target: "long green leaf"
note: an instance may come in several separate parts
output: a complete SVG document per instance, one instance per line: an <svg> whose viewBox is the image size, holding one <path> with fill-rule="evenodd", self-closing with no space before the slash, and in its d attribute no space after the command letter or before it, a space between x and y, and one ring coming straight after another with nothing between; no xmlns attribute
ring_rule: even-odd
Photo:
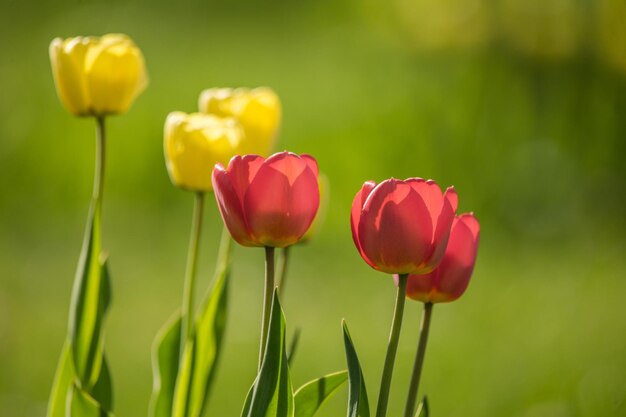
<svg viewBox="0 0 626 417"><path fill-rule="evenodd" d="M339 371L311 381L299 388L294 395L295 407L295 417L312 417L319 409L326 400L331 396L346 382L348 375L348 371Z"/></svg>
<svg viewBox="0 0 626 417"><path fill-rule="evenodd" d="M102 362L102 337L101 330L105 314L110 302L110 281L106 261L100 261L100 212L98 204L92 204L91 208L80 258L74 283L70 312L69 329L70 343L76 375L85 389L91 389L98 379Z"/></svg>
<svg viewBox="0 0 626 417"><path fill-rule="evenodd" d="M69 400L69 410L67 417L113 417L113 414L105 410L94 398L74 384L71 393L71 397Z"/></svg>
<svg viewBox="0 0 626 417"><path fill-rule="evenodd" d="M274 291L267 342L261 366L253 387L248 408L244 405L244 416L251 417L294 417L294 402L293 391L287 362L285 342L285 321L279 301L277 291Z"/></svg>
<svg viewBox="0 0 626 417"><path fill-rule="evenodd" d="M227 310L229 268L227 267L217 276L211 291L207 294L195 323L195 350L197 354L194 361L190 395L188 405L187 417L200 417L205 407L216 371L220 355L223 337L226 324Z"/></svg>
<svg viewBox="0 0 626 417"><path fill-rule="evenodd" d="M66 413L66 406L69 389L70 390L74 376L73 362L71 356L71 350L67 341L63 347L57 367L51 392L48 404L47 417L65 417Z"/></svg>
<svg viewBox="0 0 626 417"><path fill-rule="evenodd" d="M370 413L365 382L357 354L350 336L346 322L342 322L346 356L348 368L349 392L347 417L369 417Z"/></svg>
<svg viewBox="0 0 626 417"><path fill-rule="evenodd" d="M154 342L152 351L153 389L149 410L149 416L154 417L171 417L174 393L179 364L180 346L181 318L180 313L178 310L165 324L161 329L157 335Z"/></svg>
<svg viewBox="0 0 626 417"><path fill-rule="evenodd" d="M103 353L101 370L98 378L91 392L91 394L95 400L99 402L104 409L109 411L113 409L113 399L112 382L108 362L105 355Z"/></svg>
<svg viewBox="0 0 626 417"><path fill-rule="evenodd" d="M422 403L421 402L419 406L416 413L416 417L429 417L429 408L428 401L426 396L424 396Z"/></svg>

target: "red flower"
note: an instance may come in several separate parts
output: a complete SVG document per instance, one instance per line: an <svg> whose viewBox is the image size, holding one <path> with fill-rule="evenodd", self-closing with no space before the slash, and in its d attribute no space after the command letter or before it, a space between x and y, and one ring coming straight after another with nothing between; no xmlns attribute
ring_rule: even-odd
<svg viewBox="0 0 626 417"><path fill-rule="evenodd" d="M402 181L391 178L377 185L372 181L366 182L354 198L351 215L352 234L356 246L364 260L373 268L382 272L404 274L402 273L424 274L433 270L442 259L448 240L457 205L457 196L452 186L443 193L437 184L431 180L426 181L420 178L412 178Z"/></svg>
<svg viewBox="0 0 626 417"><path fill-rule="evenodd" d="M316 214L319 204L318 169L316 160L308 155L298 155L288 152L279 152L266 159L257 155L236 156L231 159L226 170L220 163L215 165L212 178L215 194L222 217L232 236L242 246L259 246L284 247L294 244L303 236L310 226Z"/></svg>
<svg viewBox="0 0 626 417"><path fill-rule="evenodd" d="M452 228L448 245L441 263L435 270L426 275L409 275L407 285L407 296L418 301L434 303L455 301L465 292L472 274L476 259L479 240L480 228L478 221L472 214L464 214L455 218ZM399 277L395 276L396 284Z"/></svg>

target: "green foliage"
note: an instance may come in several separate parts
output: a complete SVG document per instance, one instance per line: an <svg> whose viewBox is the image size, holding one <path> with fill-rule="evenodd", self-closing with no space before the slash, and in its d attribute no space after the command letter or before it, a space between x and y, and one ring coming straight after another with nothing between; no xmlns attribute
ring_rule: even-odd
<svg viewBox="0 0 626 417"><path fill-rule="evenodd" d="M299 388L294 395L295 407L295 417L312 417L319 409L325 401L329 398L346 382L348 375L348 371L342 371L333 373L311 381Z"/></svg>
<svg viewBox="0 0 626 417"><path fill-rule="evenodd" d="M156 336L153 346L152 359L153 375L154 381L149 414L152 417L170 417L172 409L178 369L180 350L180 344L181 322L180 312L177 311L165 324Z"/></svg>
<svg viewBox="0 0 626 417"><path fill-rule="evenodd" d="M95 399L86 392L74 384L72 387L71 399L69 403L69 415L66 417L113 417L113 414L104 409Z"/></svg>
<svg viewBox="0 0 626 417"><path fill-rule="evenodd" d="M153 349L153 366L154 384L150 410L150 417L198 417L202 415L214 377L220 353L226 321L227 307L227 288L229 269L226 265L218 271L215 282L206 297L195 320L193 335L187 340L181 359L180 352L181 318L177 311L157 335Z"/></svg>
<svg viewBox="0 0 626 417"><path fill-rule="evenodd" d="M418 407L415 417L429 417L429 408L428 401L426 396L424 396L423 400Z"/></svg>
<svg viewBox="0 0 626 417"><path fill-rule="evenodd" d="M285 342L285 321L280 304L277 291L274 291L267 342L259 372L246 399L242 413L242 417L292 417L294 413L294 397L288 365Z"/></svg>
<svg viewBox="0 0 626 417"><path fill-rule="evenodd" d="M82 249L74 283L70 312L68 341L64 344L60 357L48 405L47 417L66 417L67 406L71 406L71 417L85 417L93 412L91 405L105 413L112 409L113 401L112 384L108 364L104 356L102 331L104 319L111 300L110 279L106 259L100 258L100 205L92 200ZM80 393L72 388L77 380L80 384ZM72 403L67 403L68 395L72 395ZM87 414L82 413L83 408ZM75 394L69 394L70 390Z"/></svg>
<svg viewBox="0 0 626 417"><path fill-rule="evenodd" d="M369 417L370 413L366 387L364 378L357 354L350 336L346 322L344 320L342 323L345 349L348 368L349 391L348 402L348 417Z"/></svg>

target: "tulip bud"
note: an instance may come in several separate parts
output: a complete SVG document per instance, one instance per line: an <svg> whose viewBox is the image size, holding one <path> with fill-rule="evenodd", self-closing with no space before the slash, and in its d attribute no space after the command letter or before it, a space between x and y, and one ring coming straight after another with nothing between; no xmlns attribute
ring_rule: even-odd
<svg viewBox="0 0 626 417"><path fill-rule="evenodd" d="M353 239L363 259L373 268L382 272L402 274L424 274L433 270L442 259L448 240L457 205L457 196L452 186L443 193L437 184L431 180L426 181L420 178L412 178L402 181L391 178L377 185L372 181L366 182L354 198L351 214L351 223Z"/></svg>
<svg viewBox="0 0 626 417"><path fill-rule="evenodd" d="M234 239L243 246L286 247L299 241L309 228L315 217L319 206L318 169L316 160L308 155L298 155L287 152L280 152L266 159L257 155L234 156L226 168L220 163L216 164L213 173L213 186L222 218Z"/></svg>
<svg viewBox="0 0 626 417"><path fill-rule="evenodd" d="M443 259L438 267L427 275L409 275L407 285L407 296L415 300L432 303L450 302L456 300L465 292L472 274L476 259L479 240L480 228L478 221L472 214L464 214L456 217L453 223L448 244ZM397 283L399 277L393 276Z"/></svg>
<svg viewBox="0 0 626 417"><path fill-rule="evenodd" d="M135 99L147 87L147 78L143 55L130 38L122 34L108 34L101 37L79 37L64 39L56 38L51 42L49 50L53 74L59 98L69 112L77 116L102 116L125 113Z"/></svg>
<svg viewBox="0 0 626 417"><path fill-rule="evenodd" d="M246 134L245 140L242 144L241 154L256 154L267 157L271 152L281 121L281 104L279 98L273 90L267 87L260 87L255 89L239 88L235 89L225 88L215 88L204 90L199 97L199 110L204 113L213 114L223 117L233 117L240 122Z"/></svg>
<svg viewBox="0 0 626 417"><path fill-rule="evenodd" d="M181 112L174 112L169 114L165 122L164 135L164 149L166 164L171 181L176 185L184 189L195 191L210 191L212 187L211 175L212 167L217 163L224 163L238 152L244 133L237 121L231 118L221 118L216 116L197 113L189 114Z"/></svg>

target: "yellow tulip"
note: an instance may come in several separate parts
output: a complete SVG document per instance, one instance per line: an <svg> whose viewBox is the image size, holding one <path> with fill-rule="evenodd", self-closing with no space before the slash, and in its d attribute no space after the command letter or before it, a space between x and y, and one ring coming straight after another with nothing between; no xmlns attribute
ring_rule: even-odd
<svg viewBox="0 0 626 417"><path fill-rule="evenodd" d="M195 191L210 191L212 187L212 172L215 164L219 162L226 165L233 156L239 153L240 146L244 137L244 132L239 123L234 118L222 118L217 116L198 113L187 114L182 112L172 112L167 117L164 130L164 149L166 164L171 181L176 185L184 189Z"/></svg>
<svg viewBox="0 0 626 417"><path fill-rule="evenodd" d="M215 88L204 90L201 94L199 100L199 108L201 112L224 117L232 117L238 120L243 128L246 136L240 150L242 154L257 154L263 156L269 156L272 152L273 145L281 122L281 103L276 93L268 87L261 87L253 89L239 88L235 89L225 88Z"/></svg>
<svg viewBox="0 0 626 417"><path fill-rule="evenodd" d="M56 38L51 42L49 50L52 69L58 95L67 110L78 116L104 116L126 112L135 99L147 86L147 78L143 55L130 38L122 34L108 34L101 37L77 37L65 39Z"/></svg>

